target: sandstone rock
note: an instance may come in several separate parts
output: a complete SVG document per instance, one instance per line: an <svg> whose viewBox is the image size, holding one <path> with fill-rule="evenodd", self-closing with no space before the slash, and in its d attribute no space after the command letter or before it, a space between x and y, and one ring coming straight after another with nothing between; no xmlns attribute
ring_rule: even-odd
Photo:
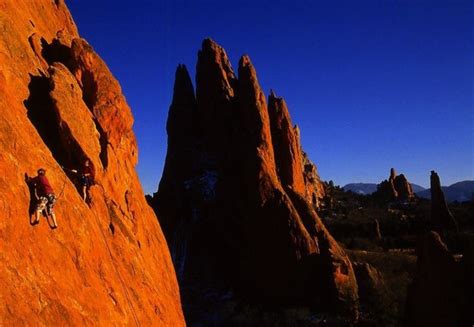
<svg viewBox="0 0 474 327"><path fill-rule="evenodd" d="M391 168L390 171L389 181L390 180L394 180L397 176L395 168Z"/></svg>
<svg viewBox="0 0 474 327"><path fill-rule="evenodd" d="M357 320L358 316L358 286L351 262L343 249L330 234L315 211L313 206L305 199L290 190L289 193L307 229L314 238L318 240L319 248L319 256L313 255L306 261L312 262L312 273L306 276L307 279L302 279L303 286L309 294L307 296L319 295L320 306L330 311L334 311L335 306L338 313Z"/></svg>
<svg viewBox="0 0 474 327"><path fill-rule="evenodd" d="M242 205L246 210L240 218L244 232L243 236L246 246L240 250L242 284L253 297L262 298L266 301L298 296L294 291L301 288L296 287L297 262L303 258L318 251L316 238L310 235L292 202L279 182L273 147L270 120L264 96L259 86L255 71L248 57L244 55L239 62L239 86L238 93L241 117L238 121L242 123L236 131L246 130L248 133L238 133L242 142L239 149L240 154L234 159L241 161L242 169L240 173L241 179L245 182L240 187L241 194L245 194ZM255 285L250 290L248 285ZM270 227L272 232L267 232Z"/></svg>
<svg viewBox="0 0 474 327"><path fill-rule="evenodd" d="M52 113L57 119L56 124L59 128L60 137L64 144L57 146L57 150L53 153L60 161L65 163L68 167L74 167L78 162L82 162L87 159L94 163L100 163L99 154L101 149L99 141L100 135L96 128L93 115L82 99L82 90L74 77L68 69L61 63L56 62L51 65L49 71L50 76L49 81L50 90L49 94L53 104L52 108L54 112ZM70 148L68 152L61 150ZM70 110L71 105L76 110ZM97 168L98 171L102 169Z"/></svg>
<svg viewBox="0 0 474 327"><path fill-rule="evenodd" d="M295 132L291 120L284 98L278 97L272 91L268 99L268 108L270 119L272 135L272 142L275 149L275 161L277 166L278 176L283 187L290 187L296 192L305 195L305 183L303 173L303 158L300 144L299 143L299 133Z"/></svg>
<svg viewBox="0 0 474 327"><path fill-rule="evenodd" d="M272 90L268 98L268 108L271 126L272 140L274 150L278 176L283 187L291 189L305 196L309 202L313 204L315 208L319 207L320 200L325 196L324 184L320 180L316 167L303 150L300 141L300 132L297 126L293 126L291 120L287 106L283 98L277 97Z"/></svg>
<svg viewBox="0 0 474 327"><path fill-rule="evenodd" d="M463 305L463 301L466 297L464 286L463 287L464 280L460 264L456 262L453 256L436 232L432 231L423 236L420 241L417 250L418 259L417 264L417 271L414 279L408 290L406 316L406 322L407 326L461 326Z"/></svg>
<svg viewBox="0 0 474 327"><path fill-rule="evenodd" d="M375 197L380 198L386 201L393 201L397 200L402 201L412 200L415 196L411 185L403 174L397 175L395 169L391 168L389 179L384 181L377 186L377 190L374 194Z"/></svg>
<svg viewBox="0 0 474 327"><path fill-rule="evenodd" d="M384 280L382 274L375 268L369 264L365 262L354 262L353 265L359 289L359 297L362 303L373 304L377 302L379 298L382 293L385 286Z"/></svg>
<svg viewBox="0 0 474 327"><path fill-rule="evenodd" d="M202 144L200 148L205 151L209 161L222 160L214 157L223 155L222 148L226 148L229 144L231 130L230 126L233 118L233 111L236 82L237 80L224 49L210 39L205 39L202 44L202 47L198 54L198 61L196 67L196 91L198 119L197 126L198 133L202 139Z"/></svg>
<svg viewBox="0 0 474 327"><path fill-rule="evenodd" d="M238 86L239 106L238 117L240 118L238 127L247 129L241 136L244 142L240 147L247 160L245 160L244 175L247 179L247 187L249 191L255 195L258 201L265 202L267 194L265 192L274 188L280 186L278 179L270 123L270 119L264 95L258 82L255 70L248 56L243 56L239 62L239 81ZM237 138L241 133L236 129Z"/></svg>
<svg viewBox="0 0 474 327"><path fill-rule="evenodd" d="M165 231L170 242L173 259L178 270L184 302L196 305L196 296L190 297L196 289L220 291L234 290L236 294L261 303L292 303L296 301L323 306L330 310L357 318L357 285L351 263L343 250L324 227L306 194L315 194L319 178L314 167L305 181L304 160L297 130L293 126L283 99L270 94L268 106L259 84L255 69L247 55L240 59L237 79L223 48L207 38L198 54L195 101L189 79L177 73L175 85L175 96L179 91L183 96L173 98L168 121L168 148L166 164L158 190L150 201L158 213L168 222ZM185 133L179 128L169 128L173 126L190 126ZM170 203L179 203L176 211Z"/></svg>
<svg viewBox="0 0 474 327"><path fill-rule="evenodd" d="M0 223L0 325L144 325L183 326L184 322L176 277L167 246L156 217L146 203L135 169L137 154L136 144L132 129L133 118L118 83L100 58L84 40L80 39L75 25L63 1L6 1L0 3L0 25L2 32L0 39L0 167L5 173L0 176L1 207L4 218ZM60 228L51 231L44 218L35 227L29 224L29 210L32 199L23 174L33 175L39 167L46 167L48 178L59 198L55 208ZM86 158L90 159L96 175L96 184L90 190L90 202L85 204L78 191L75 176L66 174L60 167L78 168Z"/></svg>
<svg viewBox="0 0 474 327"><path fill-rule="evenodd" d="M406 321L407 326L471 326L474 322L474 316L472 309L474 302L474 283L473 275L474 241L467 235L461 247L461 260L456 259L443 241L440 235L444 235L446 231L457 231L457 225L447 205L441 188L439 176L432 170L431 175L431 215L432 227L437 231L431 231L420 238L417 250L418 259L416 275L409 288L407 296Z"/></svg>
<svg viewBox="0 0 474 327"><path fill-rule="evenodd" d="M169 114L167 123L168 141L168 151L165 163L164 174L160 182L163 186L159 188L164 194L156 197L158 200L171 201L180 195L179 185L183 185L184 181L191 177L192 159L190 152L193 152L194 140L193 120L195 119L196 103L193 86L185 65L179 65L177 69L172 103L169 110ZM168 203L169 210L179 210L183 205L183 198L175 203ZM164 196L174 194L165 200ZM168 213L164 216L168 216L172 213Z"/></svg>
<svg viewBox="0 0 474 327"><path fill-rule="evenodd" d="M474 313L472 309L474 306L474 239L472 238L466 243L461 263L461 265L464 278L463 283L463 287L465 295L463 306L462 325L468 326L472 326L474 323Z"/></svg>
<svg viewBox="0 0 474 327"><path fill-rule="evenodd" d="M382 239L382 235L380 227L380 224L378 219L374 219L373 222L373 234L376 241L380 242Z"/></svg>
<svg viewBox="0 0 474 327"><path fill-rule="evenodd" d="M76 38L72 42L70 51L72 63L70 65L73 73L83 89L83 99L94 115L104 134L106 145L110 145L114 148L131 147L127 149L135 150L131 152L135 164L137 159L136 153L136 143L132 132L133 118L120 86L103 61L93 50L91 46L83 39ZM116 97L111 97L111 95L116 95Z"/></svg>
<svg viewBox="0 0 474 327"><path fill-rule="evenodd" d="M439 176L435 171L431 171L430 181L431 193L431 218L433 229L439 233L443 233L448 230L454 231L458 231L457 223L449 209L442 190Z"/></svg>
<svg viewBox="0 0 474 327"><path fill-rule="evenodd" d="M414 193L411 185L408 181L404 174L399 175L393 179L393 186L396 191L398 195L398 198L405 200L409 200L414 198Z"/></svg>
<svg viewBox="0 0 474 327"><path fill-rule="evenodd" d="M175 266L179 277L183 276L186 252L186 247L182 247L181 240L189 238L189 232L192 228L191 221L182 219L186 217L191 218L192 214L189 202L190 185L188 181L194 177L193 165L196 128L193 124L196 113L196 101L192 84L188 71L184 65L179 65L176 71L173 99L169 111L167 124L168 142L166 159L163 173L160 183L159 192L149 201L153 207L159 209L157 213L168 241Z"/></svg>
<svg viewBox="0 0 474 327"><path fill-rule="evenodd" d="M325 183L322 182L319 176L316 166L309 158L307 154L303 150L303 163L304 171L303 171L305 183L306 191L306 196L309 201L317 208L319 208L321 204L321 200L325 198L328 195L326 191Z"/></svg>

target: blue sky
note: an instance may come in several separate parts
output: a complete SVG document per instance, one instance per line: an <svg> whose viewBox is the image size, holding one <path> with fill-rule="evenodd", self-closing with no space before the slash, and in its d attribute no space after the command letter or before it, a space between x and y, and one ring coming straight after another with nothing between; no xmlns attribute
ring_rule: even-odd
<svg viewBox="0 0 474 327"><path fill-rule="evenodd" d="M137 169L146 194L156 191L162 171L166 153L166 122L177 63L185 63L194 79L197 52L204 37L211 37L225 48L235 69L240 55L249 54L256 68L261 86L267 95L271 87L287 101L293 121L300 126L303 147L317 165L322 178L343 185L350 182L378 182L388 177L390 166L404 173L410 181L426 187L429 183L429 172L433 169L439 172L443 186L460 180L474 179L473 36L474 8L471 0L438 0L284 1L241 1L237 2L180 0L136 1L71 1L66 2L81 33L102 57L121 84L135 117L134 129L139 143L139 163Z"/></svg>

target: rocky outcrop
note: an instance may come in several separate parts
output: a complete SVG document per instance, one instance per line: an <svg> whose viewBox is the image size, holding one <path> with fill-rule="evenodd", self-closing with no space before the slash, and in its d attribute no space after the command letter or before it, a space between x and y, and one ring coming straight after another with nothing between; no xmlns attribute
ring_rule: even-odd
<svg viewBox="0 0 474 327"><path fill-rule="evenodd" d="M365 262L354 262L353 265L357 280L359 289L359 295L361 302L368 304L374 304L379 301L384 288L385 284L382 274L373 266Z"/></svg>
<svg viewBox="0 0 474 327"><path fill-rule="evenodd" d="M447 206L440 184L439 176L432 170L431 175L431 186L432 198L431 213L432 227L437 231L430 231L419 238L417 252L417 272L408 290L406 313L406 326L471 326L474 322L474 316L472 309L474 302L473 264L474 250L474 240L467 234L461 247L461 254L456 256L449 250L442 237L448 231L457 230L457 225Z"/></svg>
<svg viewBox="0 0 474 327"><path fill-rule="evenodd" d="M277 169L277 173L280 179L281 186L291 189L307 198L308 201L318 208L320 200L324 197L325 193L324 187L319 177L316 166L311 161L307 155L302 149L300 142L300 132L297 126L293 126L286 103L283 98L276 96L273 89L268 98L268 110L270 118L271 131Z"/></svg>
<svg viewBox="0 0 474 327"><path fill-rule="evenodd" d="M474 306L474 240L472 237L467 243L464 250L464 254L461 261L461 266L462 272L465 277L463 287L465 291L466 297L463 304L463 314L462 319L466 326L474 325L474 313L471 311Z"/></svg>
<svg viewBox="0 0 474 327"><path fill-rule="evenodd" d="M5 1L0 4L0 25L3 33L0 39L0 166L4 174L0 175L1 205L4 218L0 224L0 325L140 325L184 326L177 281L168 248L155 215L146 202L136 173L137 147L132 128L133 118L119 85L105 64L86 41L80 38L75 25L63 1L37 1ZM39 167L44 167L58 198L55 210L60 228L51 230L45 218L37 225L31 225L29 215L34 202L23 174L33 175ZM86 159L90 160L95 176L95 183L90 190L90 198L87 203L82 200L77 176L61 167L79 168Z"/></svg>
<svg viewBox="0 0 474 327"><path fill-rule="evenodd" d="M188 74L182 65L177 69L173 101L168 118L168 152L162 180L150 203L166 223L165 231L180 280L185 303L196 302L196 295L191 299L191 290L220 290L224 293L230 290L246 298L263 303L292 303L300 301L345 314L353 318L357 317L357 286L352 266L347 256L323 225L316 212L312 197L321 193L316 169L306 169L297 128L293 127L285 101L272 93L267 100L260 87L255 70L248 56L240 58L237 78L234 73L224 50L212 40L206 39L198 55L195 99Z"/></svg>
<svg viewBox="0 0 474 327"><path fill-rule="evenodd" d="M455 219L449 209L442 190L439 176L435 171L431 171L430 181L431 185L430 187L431 191L431 220L433 229L439 233L443 233L446 231L457 231L458 229L457 223Z"/></svg>
<svg viewBox="0 0 474 327"><path fill-rule="evenodd" d="M375 198L380 198L387 201L406 201L411 200L415 197L412 186L407 179L403 174L397 175L394 168L391 168L389 179L382 182L377 186L377 190L374 194Z"/></svg>
<svg viewBox="0 0 474 327"><path fill-rule="evenodd" d="M306 196L309 201L318 209L321 205L322 200L328 195L326 191L325 184L320 179L316 166L309 158L307 154L303 150L303 166L304 168L303 173L305 182L306 190ZM299 130L296 126L295 131L299 135Z"/></svg>
<svg viewBox="0 0 474 327"><path fill-rule="evenodd" d="M268 109L270 120L270 126L272 133L272 141L274 148L277 170L281 185L291 188L296 192L305 196L305 183L303 173L303 158L301 148L299 141L299 133L294 130L291 120L286 104L283 98L279 97L278 98L272 90L268 98Z"/></svg>
<svg viewBox="0 0 474 327"><path fill-rule="evenodd" d="M382 235L379 221L378 219L374 219L373 222L373 236L374 238L377 242L381 242L382 240Z"/></svg>
<svg viewBox="0 0 474 327"><path fill-rule="evenodd" d="M419 243L417 251L418 258L417 265L417 271L414 279L408 290L406 317L408 326L463 326L466 324L462 324L464 301L467 297L466 289L464 287L464 273L462 275L461 264L455 260L452 254L436 232L433 231L423 236Z"/></svg>
<svg viewBox="0 0 474 327"><path fill-rule="evenodd" d="M176 73L173 98L169 111L167 124L168 142L168 151L158 193L154 200L154 206L161 209L160 223L164 230L170 247L175 256L179 256L179 251L180 245L175 243L179 238L171 237L173 230L173 223L182 220L179 218L189 216L189 208L187 206L189 200L184 197L186 186L192 186L184 182L193 177L193 173L197 173L192 170L194 155L194 143L193 134L197 131L193 126L196 109L196 101L193 86L185 65L179 65ZM182 266L176 265L177 272L180 272ZM176 233L184 228L180 228L173 233Z"/></svg>

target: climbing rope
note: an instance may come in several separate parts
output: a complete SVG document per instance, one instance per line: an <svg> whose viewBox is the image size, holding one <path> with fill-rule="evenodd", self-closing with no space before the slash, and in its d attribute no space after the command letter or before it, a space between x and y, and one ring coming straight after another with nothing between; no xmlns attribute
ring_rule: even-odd
<svg viewBox="0 0 474 327"><path fill-rule="evenodd" d="M63 194L65 189L66 183L68 177L67 176L65 172L64 175L63 184L61 190L59 194L56 198L56 200L60 200L59 199ZM65 168L61 166L63 169Z"/></svg>

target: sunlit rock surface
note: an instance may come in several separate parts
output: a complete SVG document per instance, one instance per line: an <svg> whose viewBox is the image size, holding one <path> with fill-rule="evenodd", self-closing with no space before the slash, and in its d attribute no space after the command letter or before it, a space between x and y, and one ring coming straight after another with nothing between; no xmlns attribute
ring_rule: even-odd
<svg viewBox="0 0 474 327"><path fill-rule="evenodd" d="M141 325L184 326L178 286L169 251L155 214L147 204L135 171L137 148L132 128L133 118L119 85L102 60L79 34L64 1L14 1L8 0L0 2L0 133L0 205L3 217L0 222L0 325ZM46 168L48 178L59 198L55 208L59 227L53 231L43 217L38 225L30 225L32 198L24 175L33 176L40 167ZM96 184L90 188L90 201L86 204L81 197L77 177L60 167L80 168L86 158L90 160L96 177Z"/></svg>

